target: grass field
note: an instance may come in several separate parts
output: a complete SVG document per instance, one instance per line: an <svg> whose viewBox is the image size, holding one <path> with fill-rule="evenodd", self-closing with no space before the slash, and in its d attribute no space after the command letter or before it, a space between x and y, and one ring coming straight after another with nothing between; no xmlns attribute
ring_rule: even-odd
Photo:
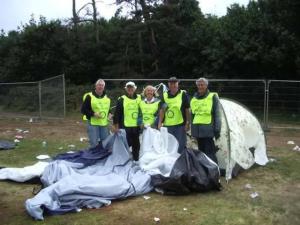
<svg viewBox="0 0 300 225"><path fill-rule="evenodd" d="M136 225L141 224L156 224L154 217L160 218L159 224L178 224L182 225L197 224L210 225L257 224L268 225L272 224L287 225L300 225L300 152L292 151L292 145L287 145L287 140L292 140L300 146L300 132L291 130L272 130L266 134L268 146L268 156L276 160L264 167L256 166L247 171L242 172L238 177L232 180L227 184L222 177L221 181L223 186L222 192L196 193L185 196L165 196L155 193L149 193L150 199L146 200L141 196L112 202L110 206L98 209L85 209L78 213L71 213L59 216L46 216L44 221L35 221L25 212L24 203L26 199L33 197L32 190L37 184L18 183L9 181L0 181L0 224L25 225L30 224L77 225L108 224L112 225L121 224ZM0 119L0 139L13 140L17 133L16 129L28 130L28 133L22 134L24 138L14 150L0 151L0 166L11 167L21 167L33 164L37 161L35 156L46 153L52 156L60 152L65 152L72 149L67 145L76 145L75 149L81 149L87 147L87 142L80 142L80 137L86 136L85 127L79 119L72 119L45 121L35 121L31 123L23 119ZM249 196L253 192L257 192L259 196L253 199ZM43 140L47 141L47 147L43 149L42 144ZM245 184L250 184L252 188L246 189Z"/></svg>

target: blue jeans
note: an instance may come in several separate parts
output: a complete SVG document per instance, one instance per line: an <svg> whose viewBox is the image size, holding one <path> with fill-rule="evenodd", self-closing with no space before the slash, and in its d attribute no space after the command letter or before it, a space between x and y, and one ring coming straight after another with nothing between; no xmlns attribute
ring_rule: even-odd
<svg viewBox="0 0 300 225"><path fill-rule="evenodd" d="M177 125L173 126L166 126L168 130L168 132L174 136L177 140L179 144L178 151L178 153L182 153L187 144L187 141L185 127L184 125Z"/></svg>
<svg viewBox="0 0 300 225"><path fill-rule="evenodd" d="M107 126L103 126L93 125L90 124L90 121L87 121L87 132L89 140L90 146L90 147L94 147L98 145L99 141L101 141L105 139L109 134L109 131Z"/></svg>

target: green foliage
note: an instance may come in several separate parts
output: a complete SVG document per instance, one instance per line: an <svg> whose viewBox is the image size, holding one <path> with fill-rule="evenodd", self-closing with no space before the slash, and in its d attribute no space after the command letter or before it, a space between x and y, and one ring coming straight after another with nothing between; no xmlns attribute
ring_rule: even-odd
<svg viewBox="0 0 300 225"><path fill-rule="evenodd" d="M220 18L210 15L203 15L196 0L182 0L162 1L152 0L142 1L121 0L116 3L126 2L131 5L137 4L131 13L132 17L120 17L121 7L115 16L108 21L102 18L97 20L99 31L99 41L95 43L94 24L90 22L80 23L75 30L71 25L59 20L48 21L43 16L36 22L33 17L29 22L16 31L12 31L6 34L2 31L0 35L0 82L31 81L36 81L55 75L64 73L68 81L75 84L92 83L100 77L105 78L166 78L172 75L187 78L192 78L203 76L214 78L242 78L251 79L255 78L276 79L299 79L300 67L300 33L298 24L300 12L300 3L296 0L266 0L250 1L246 7L235 4L230 6L226 15Z"/></svg>

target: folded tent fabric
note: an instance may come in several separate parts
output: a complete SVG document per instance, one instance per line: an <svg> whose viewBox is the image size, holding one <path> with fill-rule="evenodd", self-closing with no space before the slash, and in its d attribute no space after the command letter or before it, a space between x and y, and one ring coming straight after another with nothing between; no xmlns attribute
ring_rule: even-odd
<svg viewBox="0 0 300 225"><path fill-rule="evenodd" d="M154 187L156 189L166 194L175 195L183 194L187 194L191 192L205 192L211 190L220 190L221 186L220 181L220 175L218 166L203 153L199 151L190 149L185 149L181 156L177 160L173 168L169 177L167 177L160 175L155 175L151 176L151 183Z"/></svg>
<svg viewBox="0 0 300 225"><path fill-rule="evenodd" d="M15 147L15 143L8 141L4 140L0 140L0 150L5 150L14 149Z"/></svg>
<svg viewBox="0 0 300 225"><path fill-rule="evenodd" d="M74 163L61 160L57 160L51 163L45 170L41 179L46 188L42 189L36 196L26 201L25 206L28 213L36 219L43 220L44 209L51 214L63 213L75 210L82 207L95 208L110 204L111 200L116 199L120 199L132 196L144 194L150 192L153 188L151 185L151 177L137 165L132 160L126 140L126 135L124 130L117 134L110 135L103 144L104 148L112 149L112 154L105 158L99 160L96 164L86 167L81 163Z"/></svg>

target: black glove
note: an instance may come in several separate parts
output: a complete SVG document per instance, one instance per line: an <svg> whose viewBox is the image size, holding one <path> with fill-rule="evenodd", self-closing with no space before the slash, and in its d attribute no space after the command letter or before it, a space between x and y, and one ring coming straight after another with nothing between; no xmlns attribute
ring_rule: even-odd
<svg viewBox="0 0 300 225"><path fill-rule="evenodd" d="M220 137L220 132L214 132L215 139L218 140Z"/></svg>

